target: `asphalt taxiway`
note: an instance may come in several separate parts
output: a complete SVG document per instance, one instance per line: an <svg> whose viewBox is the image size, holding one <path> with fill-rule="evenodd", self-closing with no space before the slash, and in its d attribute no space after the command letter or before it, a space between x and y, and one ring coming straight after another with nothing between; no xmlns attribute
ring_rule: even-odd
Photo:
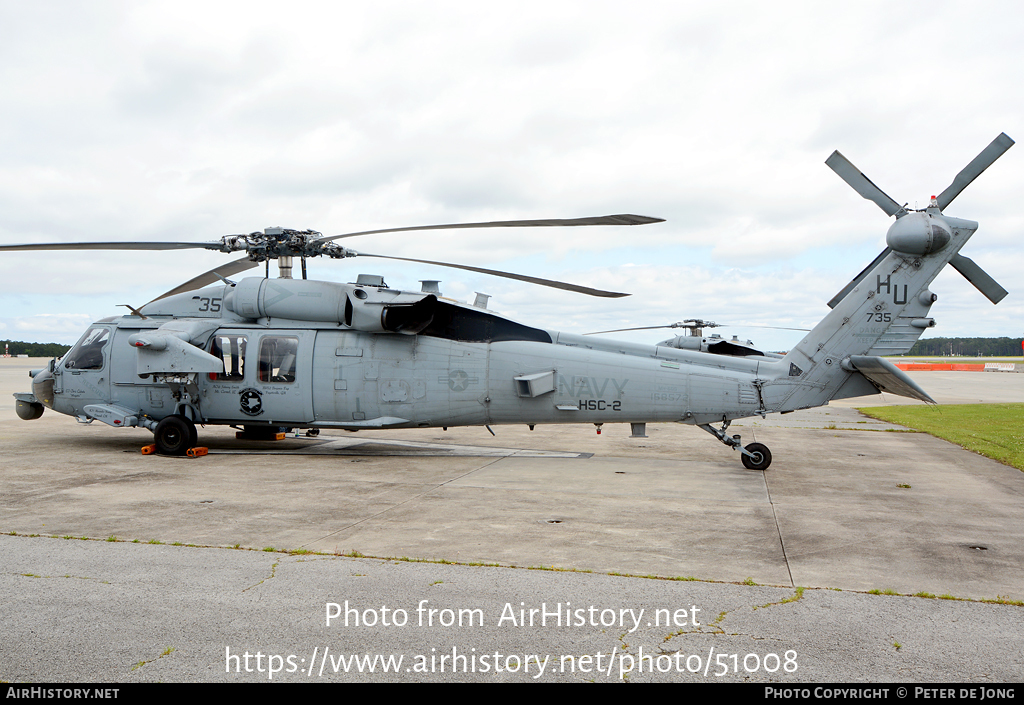
<svg viewBox="0 0 1024 705"><path fill-rule="evenodd" d="M581 426L496 427L493 438L484 428L322 434L270 443L238 442L230 428L200 429L211 455L196 459L143 456L138 449L152 440L149 432L82 424L49 411L32 423L16 418L11 392L29 389L27 372L38 360L0 361L0 519L3 591L13 599L0 602L0 618L11 627L0 648L0 678L12 680L248 680L267 674L225 672L225 647L302 655L342 632L324 626L324 604L346 600L378 610L387 600L412 612L422 600L438 600L453 609L478 602L495 623L506 604L566 603L650 610L700 606L706 622L681 628L588 626L524 630L504 622L473 634L509 650L561 653L586 649L636 655L639 644L669 652L683 637L695 653L763 654L766 638L775 651L800 653L800 671L737 670L728 676L791 682L806 680L1019 680L1024 673L1024 607L866 593L873 591L1009 601L1024 599L1024 473L924 434L886 432L897 428L863 417L853 408L905 400L872 396L795 414L736 422L730 430L768 445L776 459L766 473L744 470L737 455L697 428L670 424L648 425L648 439L629 439L629 425ZM986 372L910 373L941 403L1024 401L1024 374ZM377 627L363 628L345 643L361 653L438 653L469 633ZM359 677L377 680L527 678L524 673L441 675L408 673ZM691 672L635 675L632 679L714 679ZM987 625L990 642L982 649L975 626ZM583 670L555 678L587 679Z"/></svg>

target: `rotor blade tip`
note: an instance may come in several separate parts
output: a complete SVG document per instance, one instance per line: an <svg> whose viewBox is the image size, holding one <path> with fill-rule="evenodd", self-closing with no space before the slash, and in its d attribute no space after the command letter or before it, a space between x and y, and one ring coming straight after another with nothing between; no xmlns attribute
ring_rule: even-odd
<svg viewBox="0 0 1024 705"><path fill-rule="evenodd" d="M639 225L666 222L663 218L639 215L631 214L616 214L618 215L605 216L605 218L617 221L621 224L626 225Z"/></svg>

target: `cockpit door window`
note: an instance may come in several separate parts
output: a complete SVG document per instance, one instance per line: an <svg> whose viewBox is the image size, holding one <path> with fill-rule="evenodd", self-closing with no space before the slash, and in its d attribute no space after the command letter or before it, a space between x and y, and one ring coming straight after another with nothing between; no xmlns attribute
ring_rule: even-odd
<svg viewBox="0 0 1024 705"><path fill-rule="evenodd" d="M216 335L213 339L210 352L215 357L223 361L224 369L223 373L209 373L210 380L221 381L242 381L244 377L244 369L246 345L246 337L239 335Z"/></svg>
<svg viewBox="0 0 1024 705"><path fill-rule="evenodd" d="M110 331L106 328L95 327L89 329L67 356L64 361L65 368L72 370L98 370L103 368L105 363L105 356L104 349L110 337Z"/></svg>

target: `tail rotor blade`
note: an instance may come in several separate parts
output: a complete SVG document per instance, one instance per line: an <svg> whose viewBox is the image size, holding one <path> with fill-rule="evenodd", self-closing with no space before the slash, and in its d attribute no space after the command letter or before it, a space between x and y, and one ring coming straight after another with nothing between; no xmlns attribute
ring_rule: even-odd
<svg viewBox="0 0 1024 705"><path fill-rule="evenodd" d="M958 253L951 259L950 264L959 272L988 299L994 304L998 303L1009 293L972 260Z"/></svg>
<svg viewBox="0 0 1024 705"><path fill-rule="evenodd" d="M944 210L947 205L967 186L1013 145L1014 141L1005 134L1003 132L996 138L958 174L950 185L936 198L940 211Z"/></svg>
<svg viewBox="0 0 1024 705"><path fill-rule="evenodd" d="M825 162L829 167L865 199L873 201L889 216L895 215L898 219L906 214L906 210L887 195L869 179L843 155L837 149Z"/></svg>
<svg viewBox="0 0 1024 705"><path fill-rule="evenodd" d="M892 251L888 246L880 254L853 279L838 293L828 302L829 308L835 308L867 275L871 271Z"/></svg>

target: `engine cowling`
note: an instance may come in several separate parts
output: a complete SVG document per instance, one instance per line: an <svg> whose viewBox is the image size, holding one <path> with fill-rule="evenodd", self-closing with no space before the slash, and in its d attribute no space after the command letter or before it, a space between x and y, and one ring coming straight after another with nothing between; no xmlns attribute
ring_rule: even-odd
<svg viewBox="0 0 1024 705"><path fill-rule="evenodd" d="M224 296L224 307L245 318L254 319L267 317L307 321L328 321L341 323L355 329L367 332L394 332L404 334L417 334L426 328L433 319L437 304L437 296L420 292L409 293L389 288L304 280L246 278L241 281Z"/></svg>

